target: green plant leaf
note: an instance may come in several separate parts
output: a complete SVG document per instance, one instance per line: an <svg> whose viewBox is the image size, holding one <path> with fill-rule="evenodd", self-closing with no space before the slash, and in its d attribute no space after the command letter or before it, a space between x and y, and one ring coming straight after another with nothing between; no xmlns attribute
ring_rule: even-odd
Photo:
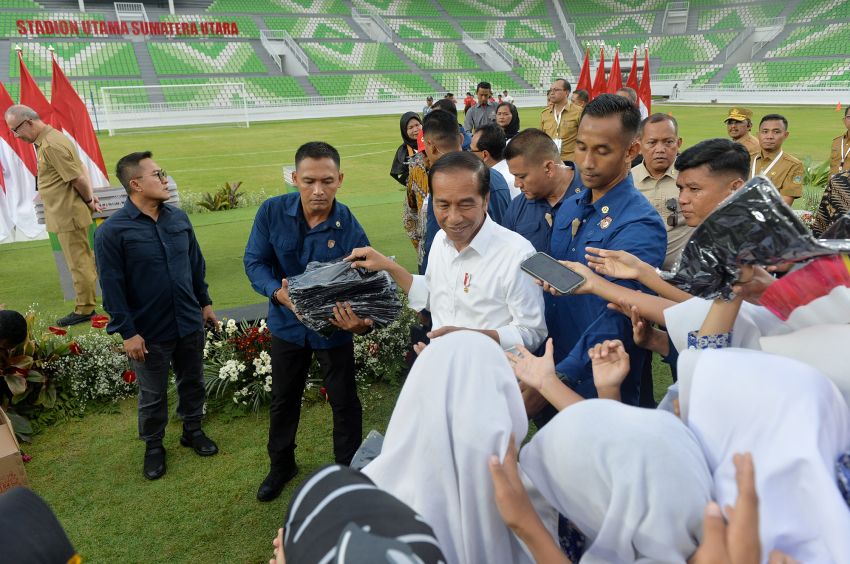
<svg viewBox="0 0 850 564"><path fill-rule="evenodd" d="M13 411L7 412L7 414L17 435L20 434L31 435L33 432L33 427L29 420L23 416Z"/></svg>
<svg viewBox="0 0 850 564"><path fill-rule="evenodd" d="M18 374L5 374L4 377L6 383L13 395L13 400L27 391L27 382L25 378Z"/></svg>
<svg viewBox="0 0 850 564"><path fill-rule="evenodd" d="M30 370L26 376L26 380L30 382L40 383L44 383L46 381L46 377L40 372L35 370Z"/></svg>

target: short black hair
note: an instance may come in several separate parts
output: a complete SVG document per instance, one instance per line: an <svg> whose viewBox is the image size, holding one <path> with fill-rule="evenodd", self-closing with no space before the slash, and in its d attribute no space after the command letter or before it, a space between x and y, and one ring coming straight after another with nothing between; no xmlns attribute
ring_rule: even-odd
<svg viewBox="0 0 850 564"><path fill-rule="evenodd" d="M448 173L455 170L474 172L478 183L479 194L483 199L489 194L490 188L490 175L489 170L481 160L470 152L462 151L446 153L433 164L428 173L428 185L433 196L435 187L433 182L433 178L436 173Z"/></svg>
<svg viewBox="0 0 850 564"><path fill-rule="evenodd" d="M526 162L541 163L547 160L553 160L560 163L560 151L557 146L548 134L539 129L533 128L528 128L518 133L507 146L505 153L505 158L509 160L521 156L525 158Z"/></svg>
<svg viewBox="0 0 850 564"><path fill-rule="evenodd" d="M457 108L455 104L451 100L447 98L443 98L434 102L431 107L432 113L436 111L442 110L446 111L450 113L455 117L455 121L457 121Z"/></svg>
<svg viewBox="0 0 850 564"><path fill-rule="evenodd" d="M477 147L479 151L485 150L489 152L492 158L497 161L503 160L506 143L506 138L504 130L497 124L491 123L478 128L475 132L474 136L478 136Z"/></svg>
<svg viewBox="0 0 850 564"><path fill-rule="evenodd" d="M316 159L331 158L339 170L341 161L339 153L335 148L326 142L318 141L311 141L300 146L296 152L295 157L295 163L296 169L300 162L306 158Z"/></svg>
<svg viewBox="0 0 850 564"><path fill-rule="evenodd" d="M553 81L554 82L561 82L566 92L569 93L573 90L570 83L567 79L563 78L558 78Z"/></svg>
<svg viewBox="0 0 850 564"><path fill-rule="evenodd" d="M0 348L7 349L15 348L26 340L28 335L28 329L27 322L23 315L16 311L10 310L0 310Z"/></svg>
<svg viewBox="0 0 850 564"><path fill-rule="evenodd" d="M445 96L445 98L449 98L454 97L454 94L450 92L447 92Z"/></svg>
<svg viewBox="0 0 850 564"><path fill-rule="evenodd" d="M625 92L632 103L636 105L638 104L638 99L637 92L632 88L628 86L621 86L616 92Z"/></svg>
<svg viewBox="0 0 850 564"><path fill-rule="evenodd" d="M721 173L734 174L745 180L749 177L750 156L746 148L740 144L724 138L715 138L702 141L682 152L675 161L675 168L680 172L705 165L713 173Z"/></svg>
<svg viewBox="0 0 850 564"><path fill-rule="evenodd" d="M448 112L442 111L431 111L425 118L423 122L423 137L426 137L435 143L442 145L459 142L459 130L457 120L455 116Z"/></svg>
<svg viewBox="0 0 850 564"><path fill-rule="evenodd" d="M669 121L673 126L675 134L678 136L678 121L671 115L663 113L655 113L642 120L638 129L638 135L641 136L647 124L658 123L665 121Z"/></svg>
<svg viewBox="0 0 850 564"><path fill-rule="evenodd" d="M144 151L142 152L134 152L123 157L116 163L116 176L121 184L129 195L131 191L129 183L136 176L140 161L152 158L152 151Z"/></svg>
<svg viewBox="0 0 850 564"><path fill-rule="evenodd" d="M615 116L620 116L623 137L628 144L637 134L638 128L641 120L639 111L636 106L624 97L606 93L598 96L586 105L582 113L581 120L586 117L603 118Z"/></svg>
<svg viewBox="0 0 850 564"><path fill-rule="evenodd" d="M789 129L788 128L788 121L783 115L779 114L767 114L760 119L759 125L759 129L765 121L771 121L775 120L782 121L784 125L785 130Z"/></svg>
<svg viewBox="0 0 850 564"><path fill-rule="evenodd" d="M590 100L590 97L588 91L583 89L579 89L575 91L574 95L576 95L581 101L582 99L582 103L586 105Z"/></svg>
<svg viewBox="0 0 850 564"><path fill-rule="evenodd" d="M477 84L476 88L476 92L480 89L484 89L491 90L492 93L492 87L490 83L486 81L482 81Z"/></svg>

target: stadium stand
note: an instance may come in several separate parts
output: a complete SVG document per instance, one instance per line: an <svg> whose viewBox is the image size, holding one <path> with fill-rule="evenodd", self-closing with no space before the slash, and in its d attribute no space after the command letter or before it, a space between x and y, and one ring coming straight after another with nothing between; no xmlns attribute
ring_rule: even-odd
<svg viewBox="0 0 850 564"><path fill-rule="evenodd" d="M797 6L788 18L790 22L808 22L816 20L819 22L830 20L842 20L846 22L850 16L850 0L802 0Z"/></svg>
<svg viewBox="0 0 850 564"><path fill-rule="evenodd" d="M391 1L383 0L352 0L352 4L353 8L359 11L367 13L376 13L383 16L410 17L435 17L440 15L430 3L423 2L420 0L395 0Z"/></svg>
<svg viewBox="0 0 850 564"><path fill-rule="evenodd" d="M477 69L477 63L455 43L443 42L408 42L406 43L396 43L397 47L420 68L427 69Z"/></svg>
<svg viewBox="0 0 850 564"><path fill-rule="evenodd" d="M486 81L491 83L494 92L500 92L504 90L518 90L522 88L510 75L504 72L477 72L455 73L436 73L431 76L443 87L444 92L463 93L467 91L474 91L477 83L481 81Z"/></svg>
<svg viewBox="0 0 850 564"><path fill-rule="evenodd" d="M782 61L769 61L738 64L733 70L722 79L722 84L750 88L756 88L777 84L790 84L801 88L807 86L822 86L831 82L847 81L850 77L850 66L845 59L841 60Z"/></svg>
<svg viewBox="0 0 850 564"><path fill-rule="evenodd" d="M450 22L437 20L386 19L387 23L401 39L460 39L461 35Z"/></svg>
<svg viewBox="0 0 850 564"><path fill-rule="evenodd" d="M322 39L327 38L358 38L358 35L344 19L339 17L265 17L264 22L268 30L285 30L294 38Z"/></svg>
<svg viewBox="0 0 850 564"><path fill-rule="evenodd" d="M100 42L78 41L68 42L39 43L29 42L20 44L24 61L33 77L50 77L52 73L52 60L48 46L54 47L56 58L65 73L69 77L108 76L140 76L140 71L132 45L128 42ZM19 66L12 64L10 68L10 77L19 77ZM11 60L17 60L15 45L11 45Z"/></svg>
<svg viewBox="0 0 850 564"><path fill-rule="evenodd" d="M4 8L13 8L40 9L43 7L36 2L32 0L4 0L3 5Z"/></svg>
<svg viewBox="0 0 850 564"><path fill-rule="evenodd" d="M250 44L241 42L231 42L176 41L172 42L150 42L146 44L157 75L182 74L221 74L266 73L267 69L260 60Z"/></svg>
<svg viewBox="0 0 850 564"><path fill-rule="evenodd" d="M709 33L697 36L653 36L643 39L642 43L646 45L650 52L652 57L661 59L662 62L711 62L718 56L723 48L735 37L736 33L726 32L719 33ZM615 39L605 36L606 52L613 56L616 43ZM621 38L621 48L628 52L636 40L635 38Z"/></svg>
<svg viewBox="0 0 850 564"><path fill-rule="evenodd" d="M450 16L457 17L478 17L482 16L503 17L507 16L518 17L526 16L547 17L547 13L543 0L504 0L500 1L488 0L438 0L441 5Z"/></svg>
<svg viewBox="0 0 850 564"><path fill-rule="evenodd" d="M647 34L652 30L655 14L651 13L639 13L611 16L580 16L573 19L576 27L576 34L584 36L594 36L606 34L612 34L625 35L634 34L638 35Z"/></svg>
<svg viewBox="0 0 850 564"><path fill-rule="evenodd" d="M101 87L143 86L143 81L135 79L127 80L71 80L72 85L80 96L90 105L93 101L98 105L101 101ZM147 104L150 100L144 89L133 89L117 94L112 95L120 97L121 101L129 106ZM18 99L19 86L17 82L3 84L13 99ZM51 97L51 81L47 81L36 81L39 87L46 97Z"/></svg>
<svg viewBox="0 0 850 564"><path fill-rule="evenodd" d="M471 33L480 33L490 37L509 39L545 39L552 38L555 34L551 22L541 19L522 19L520 20L465 20L459 22L465 31Z"/></svg>
<svg viewBox="0 0 850 564"><path fill-rule="evenodd" d="M387 70L403 70L408 68L404 62L384 44L376 43L352 42L324 42L320 43L300 42L301 47L320 71Z"/></svg>
<svg viewBox="0 0 850 564"><path fill-rule="evenodd" d="M747 6L740 6L732 8L724 8L713 10L704 10L699 13L698 29L702 31L711 30L740 29L747 27L761 25L773 18L779 16L783 9L783 4L774 4Z"/></svg>
<svg viewBox="0 0 850 564"><path fill-rule="evenodd" d="M297 14L301 13L316 14L335 14L350 15L350 10L342 0L313 0L304 3L292 0L215 0L206 11L225 13L284 13Z"/></svg>
<svg viewBox="0 0 850 564"><path fill-rule="evenodd" d="M811 56L818 57L835 55L847 57L850 44L850 30L846 23L835 23L825 26L802 26L795 29L777 48L765 53L765 58L792 57L800 57Z"/></svg>
<svg viewBox="0 0 850 564"><path fill-rule="evenodd" d="M617 14L640 11L648 11L660 9L666 4L666 0L560 0L565 7L572 13Z"/></svg>
<svg viewBox="0 0 850 564"><path fill-rule="evenodd" d="M286 99L303 97L307 94L293 77L250 77L237 81L245 83L246 99L249 106L265 106L272 105ZM173 107L183 107L188 103L203 104L210 96L210 87L203 89L164 89L163 93L166 101ZM234 82L226 79L162 79L161 84L166 86L195 85L202 84L206 86ZM241 96L241 90L235 90L231 87L223 87L218 94L218 102L222 104L229 102L233 96ZM215 97L210 105L215 106Z"/></svg>

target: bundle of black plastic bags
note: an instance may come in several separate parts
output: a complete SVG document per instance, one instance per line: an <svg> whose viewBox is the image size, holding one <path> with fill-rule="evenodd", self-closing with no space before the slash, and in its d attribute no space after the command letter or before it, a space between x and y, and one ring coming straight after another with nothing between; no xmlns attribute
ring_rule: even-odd
<svg viewBox="0 0 850 564"><path fill-rule="evenodd" d="M343 261L309 263L303 273L288 279L290 298L304 325L324 335L329 335L338 329L328 321L333 317L333 307L338 303L349 303L353 311L358 317L372 319L375 328L385 327L397 319L401 311L402 305L392 278L385 272L372 272L362 269L351 267L351 263Z"/></svg>

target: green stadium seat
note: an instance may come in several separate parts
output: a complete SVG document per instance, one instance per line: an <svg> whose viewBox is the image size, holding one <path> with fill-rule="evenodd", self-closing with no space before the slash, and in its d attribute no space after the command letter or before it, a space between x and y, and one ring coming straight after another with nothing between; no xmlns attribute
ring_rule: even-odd
<svg viewBox="0 0 850 564"><path fill-rule="evenodd" d="M674 62L712 62L732 40L736 36L736 32L715 32L695 36L691 35L671 36L654 36L644 39L651 57L660 57L663 63ZM615 51L615 45L619 41L624 51L630 51L629 47L640 40L639 38L627 37L619 39L606 36L604 41L606 56L612 56ZM599 48L599 42L595 41L591 43L591 52Z"/></svg>
<svg viewBox="0 0 850 564"><path fill-rule="evenodd" d="M251 77L239 78L227 77L217 78L163 79L159 82L165 86L207 85L222 84L220 88L213 87L203 88L165 88L162 93L170 107L209 107L217 101L223 105L230 105L234 99L242 99L241 88L232 85L244 82L245 88L245 101L247 107L261 107L279 104L287 99L307 97L305 91L294 77L284 76L274 77Z"/></svg>
<svg viewBox="0 0 850 564"><path fill-rule="evenodd" d="M520 17L524 16L549 17L543 0L438 0L449 15L455 17L478 17L482 16L501 17Z"/></svg>
<svg viewBox="0 0 850 564"><path fill-rule="evenodd" d="M638 14L624 14L604 16L580 16L570 19L576 25L576 34L582 36L594 36L606 34L650 34L656 14L650 13L640 13Z"/></svg>
<svg viewBox="0 0 850 564"><path fill-rule="evenodd" d="M35 1L31 0L3 0L2 8L13 9L17 9L21 8L28 9L42 9L43 7Z"/></svg>
<svg viewBox="0 0 850 564"><path fill-rule="evenodd" d="M848 51L850 45L850 27L845 23L836 23L825 26L801 26L795 29L779 46L764 54L764 58L795 57L813 56L818 57L834 55L847 57Z"/></svg>
<svg viewBox="0 0 850 564"><path fill-rule="evenodd" d="M238 35L220 35L213 32L206 34L200 34L201 37L209 36L212 37L229 37L260 38L259 29L253 19L247 16L218 16L196 15L163 15L159 20L164 22L195 23L202 32L201 23L207 22L236 23L238 30Z"/></svg>
<svg viewBox="0 0 850 564"><path fill-rule="evenodd" d="M500 92L504 90L515 91L523 88L506 72L474 72L462 73L458 72L436 73L432 74L433 79L443 86L443 91L455 93L459 97L467 91L473 92L477 83L481 81L486 81L491 83L494 92Z"/></svg>
<svg viewBox="0 0 850 564"><path fill-rule="evenodd" d="M478 67L477 63L455 43L445 42L409 42L405 43L396 43L396 46L418 66L424 69L474 69Z"/></svg>
<svg viewBox="0 0 850 564"><path fill-rule="evenodd" d="M788 18L788 22L815 22L820 23L831 20L842 20L846 21L850 15L850 0L839 1L809 0L802 0L797 6Z"/></svg>
<svg viewBox="0 0 850 564"><path fill-rule="evenodd" d="M350 10L342 0L214 0L207 10L208 12L227 13L276 13L299 14L331 14L350 15Z"/></svg>
<svg viewBox="0 0 850 564"><path fill-rule="evenodd" d="M435 17L440 15L430 2L424 2L420 0L352 0L352 4L353 8L361 12L373 12L383 16L402 17Z"/></svg>
<svg viewBox="0 0 850 564"><path fill-rule="evenodd" d="M418 75L401 73L399 74L367 74L345 75L313 75L308 78L320 95L327 97L339 96L362 97L383 100L389 100L404 96L433 94L433 87Z"/></svg>
<svg viewBox="0 0 850 564"><path fill-rule="evenodd" d="M695 65L664 65L659 68L654 70L652 76L652 80L662 80L681 81L690 80L693 85L705 84L723 66L719 64L697 64Z"/></svg>
<svg viewBox="0 0 850 564"><path fill-rule="evenodd" d="M106 87L143 86L143 80L71 80L72 85L80 97L91 107L92 99L97 107L101 107L102 101L101 88ZM148 104L149 100L148 95L145 89L134 89L127 91L111 91L110 98L114 108L116 104L125 104L126 109L130 110L131 108ZM18 100L19 92L19 83L16 81L5 85L6 88L13 100ZM49 99L51 95L51 81L36 82L44 95Z"/></svg>
<svg viewBox="0 0 850 564"><path fill-rule="evenodd" d="M409 39L460 39L461 35L449 21L422 19L417 20L405 19L386 19L387 24L402 38Z"/></svg>
<svg viewBox="0 0 850 564"><path fill-rule="evenodd" d="M299 42L300 46L320 71L376 70L404 70L408 68L398 56L385 45L378 43L352 42L325 42L321 43L305 42Z"/></svg>
<svg viewBox="0 0 850 564"><path fill-rule="evenodd" d="M492 20L488 21L476 20L463 20L459 22L465 32L484 34L489 37L508 39L547 39L554 36L554 30L550 21L543 19L517 19L515 20Z"/></svg>
<svg viewBox="0 0 850 564"><path fill-rule="evenodd" d="M596 14L617 14L644 11L656 10L665 6L668 0L560 0L568 13L583 14L581 13Z"/></svg>
<svg viewBox="0 0 850 564"><path fill-rule="evenodd" d="M49 46L54 47L56 57L65 74L70 77L107 76L140 76L140 71L132 45L128 42L27 42L21 44L24 61L30 73L36 77L52 77L52 61ZM13 63L10 67L10 77L19 77L19 66ZM14 61L16 57L15 46L11 45L11 60Z"/></svg>
<svg viewBox="0 0 850 564"><path fill-rule="evenodd" d="M267 69L250 44L242 42L217 42L188 41L184 42L150 42L146 44L157 75L180 74L221 74L266 73Z"/></svg>
<svg viewBox="0 0 850 564"><path fill-rule="evenodd" d="M761 25L773 18L777 18L785 6L779 3L763 5L742 6L709 10L704 10L699 13L698 26L699 30L740 29L748 27Z"/></svg>
<svg viewBox="0 0 850 564"><path fill-rule="evenodd" d="M319 39L326 38L358 38L357 34L343 18L315 17L266 17L264 21L268 29L287 31L292 37L297 38Z"/></svg>
<svg viewBox="0 0 850 564"><path fill-rule="evenodd" d="M754 88L764 87L776 84L792 84L803 88L809 86L821 86L838 81L847 80L850 71L845 60L835 59L823 59L819 60L787 61L771 61L748 63L740 63L722 79L721 84L726 85L740 84L745 87Z"/></svg>

